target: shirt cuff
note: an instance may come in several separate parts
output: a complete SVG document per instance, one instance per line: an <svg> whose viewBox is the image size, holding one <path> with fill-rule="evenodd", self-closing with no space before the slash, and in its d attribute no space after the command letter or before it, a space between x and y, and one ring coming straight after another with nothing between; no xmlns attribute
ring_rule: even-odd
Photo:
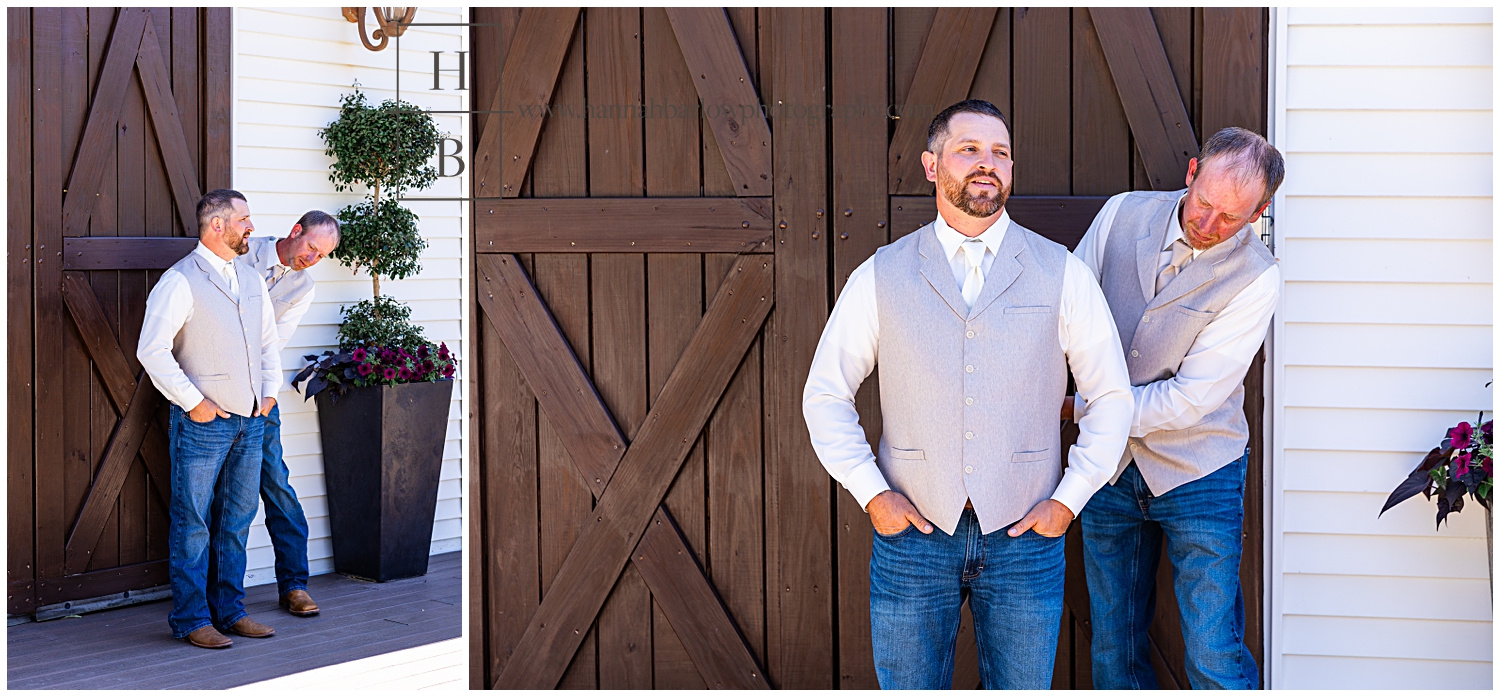
<svg viewBox="0 0 1500 697"><path fill-rule="evenodd" d="M194 386L189 384L185 391L180 395L182 399L189 403L185 404L179 403L177 405L185 411L190 411L202 402L206 397Z"/></svg>
<svg viewBox="0 0 1500 697"><path fill-rule="evenodd" d="M890 488L874 459L872 459L856 467L848 473L843 484L856 499L863 511L871 499Z"/></svg>
<svg viewBox="0 0 1500 697"><path fill-rule="evenodd" d="M1086 413L1087 409L1087 402L1082 398L1081 394L1075 393L1073 396L1073 421L1076 423L1081 420Z"/></svg>
<svg viewBox="0 0 1500 697"><path fill-rule="evenodd" d="M282 384L280 381L269 381L263 382L262 389L262 398L269 397L276 398L280 391Z"/></svg>
<svg viewBox="0 0 1500 697"><path fill-rule="evenodd" d="M1086 479L1082 475L1072 472L1066 472L1051 498L1066 506L1073 514L1075 520L1096 490L1096 488Z"/></svg>

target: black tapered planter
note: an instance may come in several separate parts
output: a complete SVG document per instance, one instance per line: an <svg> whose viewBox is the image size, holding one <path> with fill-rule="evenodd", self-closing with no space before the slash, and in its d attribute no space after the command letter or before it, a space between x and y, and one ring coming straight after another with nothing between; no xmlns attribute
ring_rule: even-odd
<svg viewBox="0 0 1500 697"><path fill-rule="evenodd" d="M318 410L336 572L381 582L424 575L427 570L453 380L388 386L354 387L334 401L332 388L319 392L315 398Z"/></svg>

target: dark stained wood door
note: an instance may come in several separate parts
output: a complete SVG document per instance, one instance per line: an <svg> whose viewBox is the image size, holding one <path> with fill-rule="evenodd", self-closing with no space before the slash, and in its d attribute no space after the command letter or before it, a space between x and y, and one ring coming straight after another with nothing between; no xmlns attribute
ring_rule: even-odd
<svg viewBox="0 0 1500 697"><path fill-rule="evenodd" d="M471 451L477 469L471 504L471 628L471 686L701 687L710 672L745 665L730 641L715 654L693 653L692 638L732 628L772 686L788 688L874 688L868 609L869 518L824 472L807 442L799 395L828 311L849 273L878 247L914 230L935 216L932 187L919 173L926 126L938 109L967 97L989 99L1011 116L1017 165L1010 211L1016 221L1072 248L1108 196L1129 189L1177 189L1203 135L1232 124L1264 132L1266 14L1257 8L1106 10L1039 8L765 10L738 8L725 11L605 10L475 10L476 105L493 113L475 120L476 165L475 202L476 410ZM679 540L663 547L695 557L697 574L676 570L699 593L699 605L685 605L645 554L587 586L567 574L575 549L590 549L622 467L585 465L630 457L676 374L694 326L706 325L734 251L771 259L775 306L745 354L734 347L723 360L742 362L727 386L707 385L717 404L699 431L683 430L685 449L665 499L637 501L634 521L675 523ZM1069 574L1054 688L1091 688L1087 596L1076 528L1069 538ZM1252 377L1246 402L1253 429L1244 570L1250 649L1261 652L1260 389ZM1179 622L1164 560L1153 643L1163 687L1186 687ZM977 654L966 609L955 667L955 687L978 686ZM878 370L856 398L871 443L879 437ZM677 620L682 607L704 607L704 621Z"/></svg>
<svg viewBox="0 0 1500 697"><path fill-rule="evenodd" d="M195 202L204 189L229 185L230 15L228 9L38 8L8 10L9 260L8 613L24 615L44 606L165 585L170 478L163 401L134 357L148 292L162 271L196 244Z"/></svg>

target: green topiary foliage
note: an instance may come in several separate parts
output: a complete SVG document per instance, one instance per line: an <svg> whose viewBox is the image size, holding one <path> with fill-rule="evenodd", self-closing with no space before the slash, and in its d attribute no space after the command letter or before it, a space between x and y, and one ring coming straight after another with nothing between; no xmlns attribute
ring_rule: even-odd
<svg viewBox="0 0 1500 697"><path fill-rule="evenodd" d="M338 217L343 222L340 243L329 256L358 271L363 265L372 276L379 278L402 279L418 273L421 268L418 260L428 244L418 231L418 216L391 198L387 198L377 204L367 199L339 210Z"/></svg>
<svg viewBox="0 0 1500 697"><path fill-rule="evenodd" d="M367 198L338 212L342 227L340 244L330 256L356 271L364 268L372 277L374 298L347 308L339 334L341 348L349 350L356 346L413 348L426 342L420 329L409 323L410 309L380 292L380 278L403 279L421 272L420 256L427 246L418 229L419 217L397 201L403 191L426 188L436 182L437 170L428 163L441 136L432 117L411 103L389 99L375 107L358 90L342 97L338 118L318 133L327 146L326 154L333 158L329 177L338 191L352 191L356 185L367 187Z"/></svg>
<svg viewBox="0 0 1500 697"><path fill-rule="evenodd" d="M380 277L404 278L420 271L419 257L426 245L417 230L417 216L399 205L396 200L405 190L426 188L436 181L437 171L428 162L441 136L432 117L410 103L389 99L374 107L358 90L343 97L339 117L318 133L327 145L326 154L334 158L329 177L338 191L350 191L356 184L368 188L369 199L339 212L343 229L340 245L331 256L356 270L362 267L371 272L375 296L380 296Z"/></svg>
<svg viewBox="0 0 1500 697"><path fill-rule="evenodd" d="M421 328L409 322L410 308L387 296L378 296L373 299L362 301L350 307L340 307L345 319L338 332L340 350L350 351L358 347L379 347L402 348L412 350L428 343Z"/></svg>

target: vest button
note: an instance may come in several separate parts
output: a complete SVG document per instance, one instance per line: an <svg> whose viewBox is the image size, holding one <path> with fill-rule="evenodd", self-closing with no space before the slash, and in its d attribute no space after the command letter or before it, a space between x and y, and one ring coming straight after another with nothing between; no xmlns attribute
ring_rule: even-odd
<svg viewBox="0 0 1500 697"><path fill-rule="evenodd" d="M965 404L968 405L973 405L975 400L971 397L967 398L966 397Z"/></svg>
<svg viewBox="0 0 1500 697"><path fill-rule="evenodd" d="M966 332L966 337L970 339L974 338L975 334L975 332L971 330Z"/></svg>
<svg viewBox="0 0 1500 697"><path fill-rule="evenodd" d="M1139 357L1140 354L1139 354L1138 350L1132 350L1131 352L1131 356L1134 357Z"/></svg>
<svg viewBox="0 0 1500 697"><path fill-rule="evenodd" d="M967 373L971 373L974 372L974 366L970 365L967 365L965 369Z"/></svg>
<svg viewBox="0 0 1500 697"><path fill-rule="evenodd" d="M973 467L971 466L966 466L964 471L966 472L964 473L972 473L973 471Z"/></svg>
<svg viewBox="0 0 1500 697"><path fill-rule="evenodd" d="M1142 321L1144 323L1150 323L1150 318L1148 314L1147 316L1143 316Z"/></svg>
<svg viewBox="0 0 1500 697"><path fill-rule="evenodd" d="M973 439L975 434L971 431L965 433L965 439Z"/></svg>

